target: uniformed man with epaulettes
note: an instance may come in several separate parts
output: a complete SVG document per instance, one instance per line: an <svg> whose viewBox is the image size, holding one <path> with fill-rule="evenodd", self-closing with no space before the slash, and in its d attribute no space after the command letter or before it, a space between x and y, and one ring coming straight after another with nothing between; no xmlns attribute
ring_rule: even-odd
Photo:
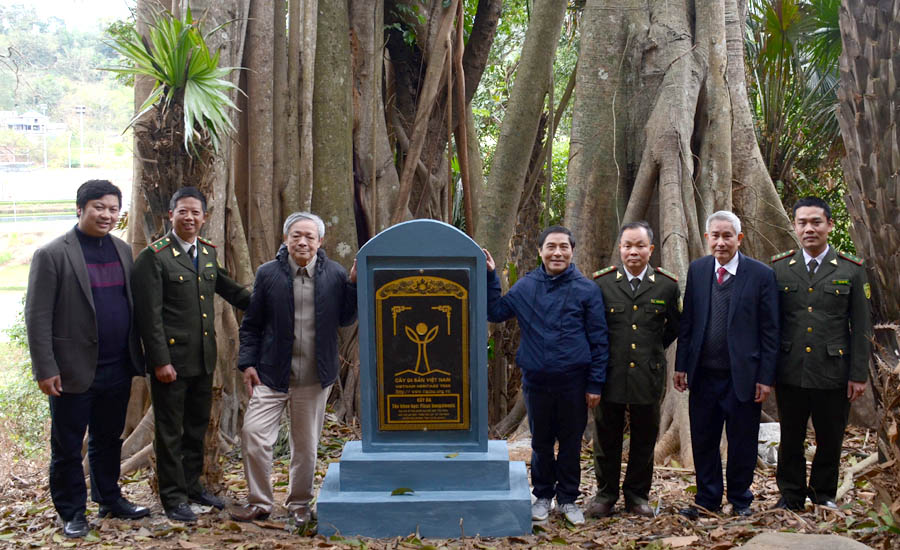
<svg viewBox="0 0 900 550"><path fill-rule="evenodd" d="M848 419L850 403L864 393L868 376L871 330L871 321L869 304L870 290L862 260L829 247L827 238L834 226L829 205L818 197L800 199L793 207L794 229L802 246L801 251L791 250L772 257L780 297L781 345L778 357L776 394L781 430L781 438L776 476L781 498L776 507L802 511L807 495L814 504L834 508L843 438ZM808 483L804 447L810 416L814 427L817 446Z"/></svg>
<svg viewBox="0 0 900 550"><path fill-rule="evenodd" d="M595 282L602 290L609 332L610 352L607 374L600 405L594 411L596 434L594 444L595 466L598 490L588 512L593 518L612 515L618 496L626 408L630 415L630 436L629 459L622 488L627 512L652 518L654 513L648 502L653 470L654 449L659 428L661 399L665 386L667 372L665 350L677 337L680 314L679 303L680 292L675 274L648 265L653 248L653 231L646 222L634 222L622 226L619 237L622 267L611 266L594 273Z"/></svg>
<svg viewBox="0 0 900 550"><path fill-rule="evenodd" d="M212 381L217 359L215 334L214 295L218 294L234 306L244 309L249 305L250 291L230 278L218 262L215 245L197 235L205 222L206 199L196 187L183 187L171 198L169 215L173 230L143 250L136 259L132 277L136 324L141 337L151 380L151 390L155 419L155 445L159 492L164 510L170 519L187 522L197 520L188 501L222 509L225 503L205 489L199 481L203 466L203 442L209 421L212 391Z"/></svg>

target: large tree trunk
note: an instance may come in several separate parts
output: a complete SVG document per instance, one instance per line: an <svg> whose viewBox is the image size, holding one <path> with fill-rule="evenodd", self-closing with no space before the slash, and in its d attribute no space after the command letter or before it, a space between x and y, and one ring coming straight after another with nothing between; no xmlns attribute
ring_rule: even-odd
<svg viewBox="0 0 900 550"><path fill-rule="evenodd" d="M353 59L353 105L354 119L353 145L356 186L361 208L365 214L367 238L389 226L391 206L395 203L399 185L399 177L389 139L385 118L385 106L382 94L383 78L383 45L384 1L352 0L350 4L351 48Z"/></svg>
<svg viewBox="0 0 900 550"><path fill-rule="evenodd" d="M338 0L331 2L319 2L317 18L318 22L315 68L316 78L313 100L313 139L314 149L312 210L321 214L327 227L324 246L330 258L350 268L358 248L354 209L352 117L353 109L351 97L352 76L350 68L349 11L347 0Z"/></svg>
<svg viewBox="0 0 900 550"><path fill-rule="evenodd" d="M516 221L516 210L509 207L510 197L521 197L529 165L523 157L522 152L532 150L538 132L538 128L545 97L549 88L552 65L560 34L562 22L567 6L566 2L545 0L535 3L523 46L520 63L518 67L486 189L480 204L475 240L492 252L499 270L503 271L507 263L509 240L513 233Z"/></svg>
<svg viewBox="0 0 900 550"><path fill-rule="evenodd" d="M873 388L883 407L879 432L879 450L885 462L883 475L875 478L879 504L886 503L896 518L900 519L900 447L897 443L897 424L900 419L900 395L897 390L898 376L900 305L900 184L900 128L897 80L900 76L900 1L843 0L840 14L840 25L843 47L840 63L839 111L838 117L846 155L843 159L843 172L848 191L847 207L852 219L851 233L859 255L864 259L871 288L871 303L875 328L874 357L872 373Z"/></svg>
<svg viewBox="0 0 900 550"><path fill-rule="evenodd" d="M274 110L274 75L276 64L280 70L282 64L276 59L275 34L275 11L273 2L251 2L250 15L247 25L247 39L242 66L253 68L246 73L247 113L248 185L246 197L246 212L249 246L254 269L274 256L280 237L280 226L281 212L273 198L280 197L280 186L275 185L274 180L275 166L276 155L275 144L283 144L282 135L275 139L273 114Z"/></svg>
<svg viewBox="0 0 900 550"><path fill-rule="evenodd" d="M708 253L702 238L704 218L715 209L731 209L742 217L745 253L762 259L793 244L790 224L759 154L745 88L743 57L743 28L747 2L734 0L668 2L664 0L637 2L613 13L601 0L588 0L582 22L583 38L579 61L567 201L566 220L580 238L577 261L585 273L612 262L621 263L614 244L619 224L646 218L659 233L657 253L652 260L684 277L690 261ZM656 458L660 461L677 452L680 464L692 465L685 395L670 390L663 404L662 430Z"/></svg>

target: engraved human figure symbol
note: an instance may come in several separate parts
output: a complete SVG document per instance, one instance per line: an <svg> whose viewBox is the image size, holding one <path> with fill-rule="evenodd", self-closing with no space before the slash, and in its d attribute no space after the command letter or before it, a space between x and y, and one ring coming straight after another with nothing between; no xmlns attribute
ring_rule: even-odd
<svg viewBox="0 0 900 550"><path fill-rule="evenodd" d="M438 369L431 369L428 359L427 350L427 345L433 341L437 336L439 329L438 325L429 328L424 322L419 322L414 329L407 325L404 328L408 339L417 345L417 357L414 369L408 369L397 373L395 376L406 374L415 374L421 376L431 375L437 373L449 376L448 372ZM421 368L424 362L424 369Z"/></svg>

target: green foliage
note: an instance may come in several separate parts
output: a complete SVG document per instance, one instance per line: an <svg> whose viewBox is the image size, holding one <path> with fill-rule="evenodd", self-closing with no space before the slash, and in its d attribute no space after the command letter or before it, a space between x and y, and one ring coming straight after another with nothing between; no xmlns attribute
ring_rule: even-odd
<svg viewBox="0 0 900 550"><path fill-rule="evenodd" d="M121 55L126 64L103 69L122 75L144 75L153 79L154 86L149 96L129 124L129 127L155 105L164 110L180 105L183 109L185 149L193 152L208 135L214 150L219 151L222 136L234 131L227 109L238 109L228 97L229 92L239 88L226 78L236 67L218 67L220 52L211 53L199 27L199 22L193 20L190 9L186 9L183 18L179 19L167 11L156 13L149 24L149 41L145 40L133 27L123 29L121 34L110 36L109 46Z"/></svg>
<svg viewBox="0 0 900 550"><path fill-rule="evenodd" d="M103 84L106 90L111 90L114 80L93 68L115 61L116 53L101 44L99 29L83 31L68 29L61 19L54 17L47 19L39 17L33 6L0 4L0 74L0 109L23 111L33 109L44 113L54 120L58 120L69 114L70 107L60 100L83 84Z"/></svg>
<svg viewBox="0 0 900 550"><path fill-rule="evenodd" d="M4 368L0 373L0 419L14 444L18 446L22 456L31 457L46 446L49 411L46 397L32 379L30 358L28 357L27 344L23 315L20 311L16 323L6 331L11 342L3 346Z"/></svg>
<svg viewBox="0 0 900 550"><path fill-rule="evenodd" d="M871 510L867 513L875 524L876 529L881 532L887 532L895 534L900 534L900 528L887 504L883 503L882 502L880 511Z"/></svg>
<svg viewBox="0 0 900 550"><path fill-rule="evenodd" d="M751 0L745 40L747 58L749 99L756 119L757 135L763 157L786 210L790 213L793 203L801 197L815 195L832 205L835 227L830 241L838 248L850 252L855 250L849 233L850 221L843 198L846 192L840 164L843 148L836 117L838 76L837 64L841 49L838 15L841 0Z"/></svg>

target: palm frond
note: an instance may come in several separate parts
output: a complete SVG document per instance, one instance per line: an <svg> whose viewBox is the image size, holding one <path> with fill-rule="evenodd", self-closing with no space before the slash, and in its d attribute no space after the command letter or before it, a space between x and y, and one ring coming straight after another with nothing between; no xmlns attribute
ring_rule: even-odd
<svg viewBox="0 0 900 550"><path fill-rule="evenodd" d="M234 131L229 111L238 109L228 95L238 87L227 78L236 67L219 67L220 52L211 53L197 22L193 21L189 7L180 19L165 10L154 14L148 24L148 37L143 37L133 29L129 33L112 37L107 43L125 60L122 65L102 68L119 74L144 75L154 80L153 91L129 123L129 127L156 105L162 110L170 108L172 102L179 102L183 108L184 146L187 151L194 153L207 137L214 150L218 151L223 137Z"/></svg>

